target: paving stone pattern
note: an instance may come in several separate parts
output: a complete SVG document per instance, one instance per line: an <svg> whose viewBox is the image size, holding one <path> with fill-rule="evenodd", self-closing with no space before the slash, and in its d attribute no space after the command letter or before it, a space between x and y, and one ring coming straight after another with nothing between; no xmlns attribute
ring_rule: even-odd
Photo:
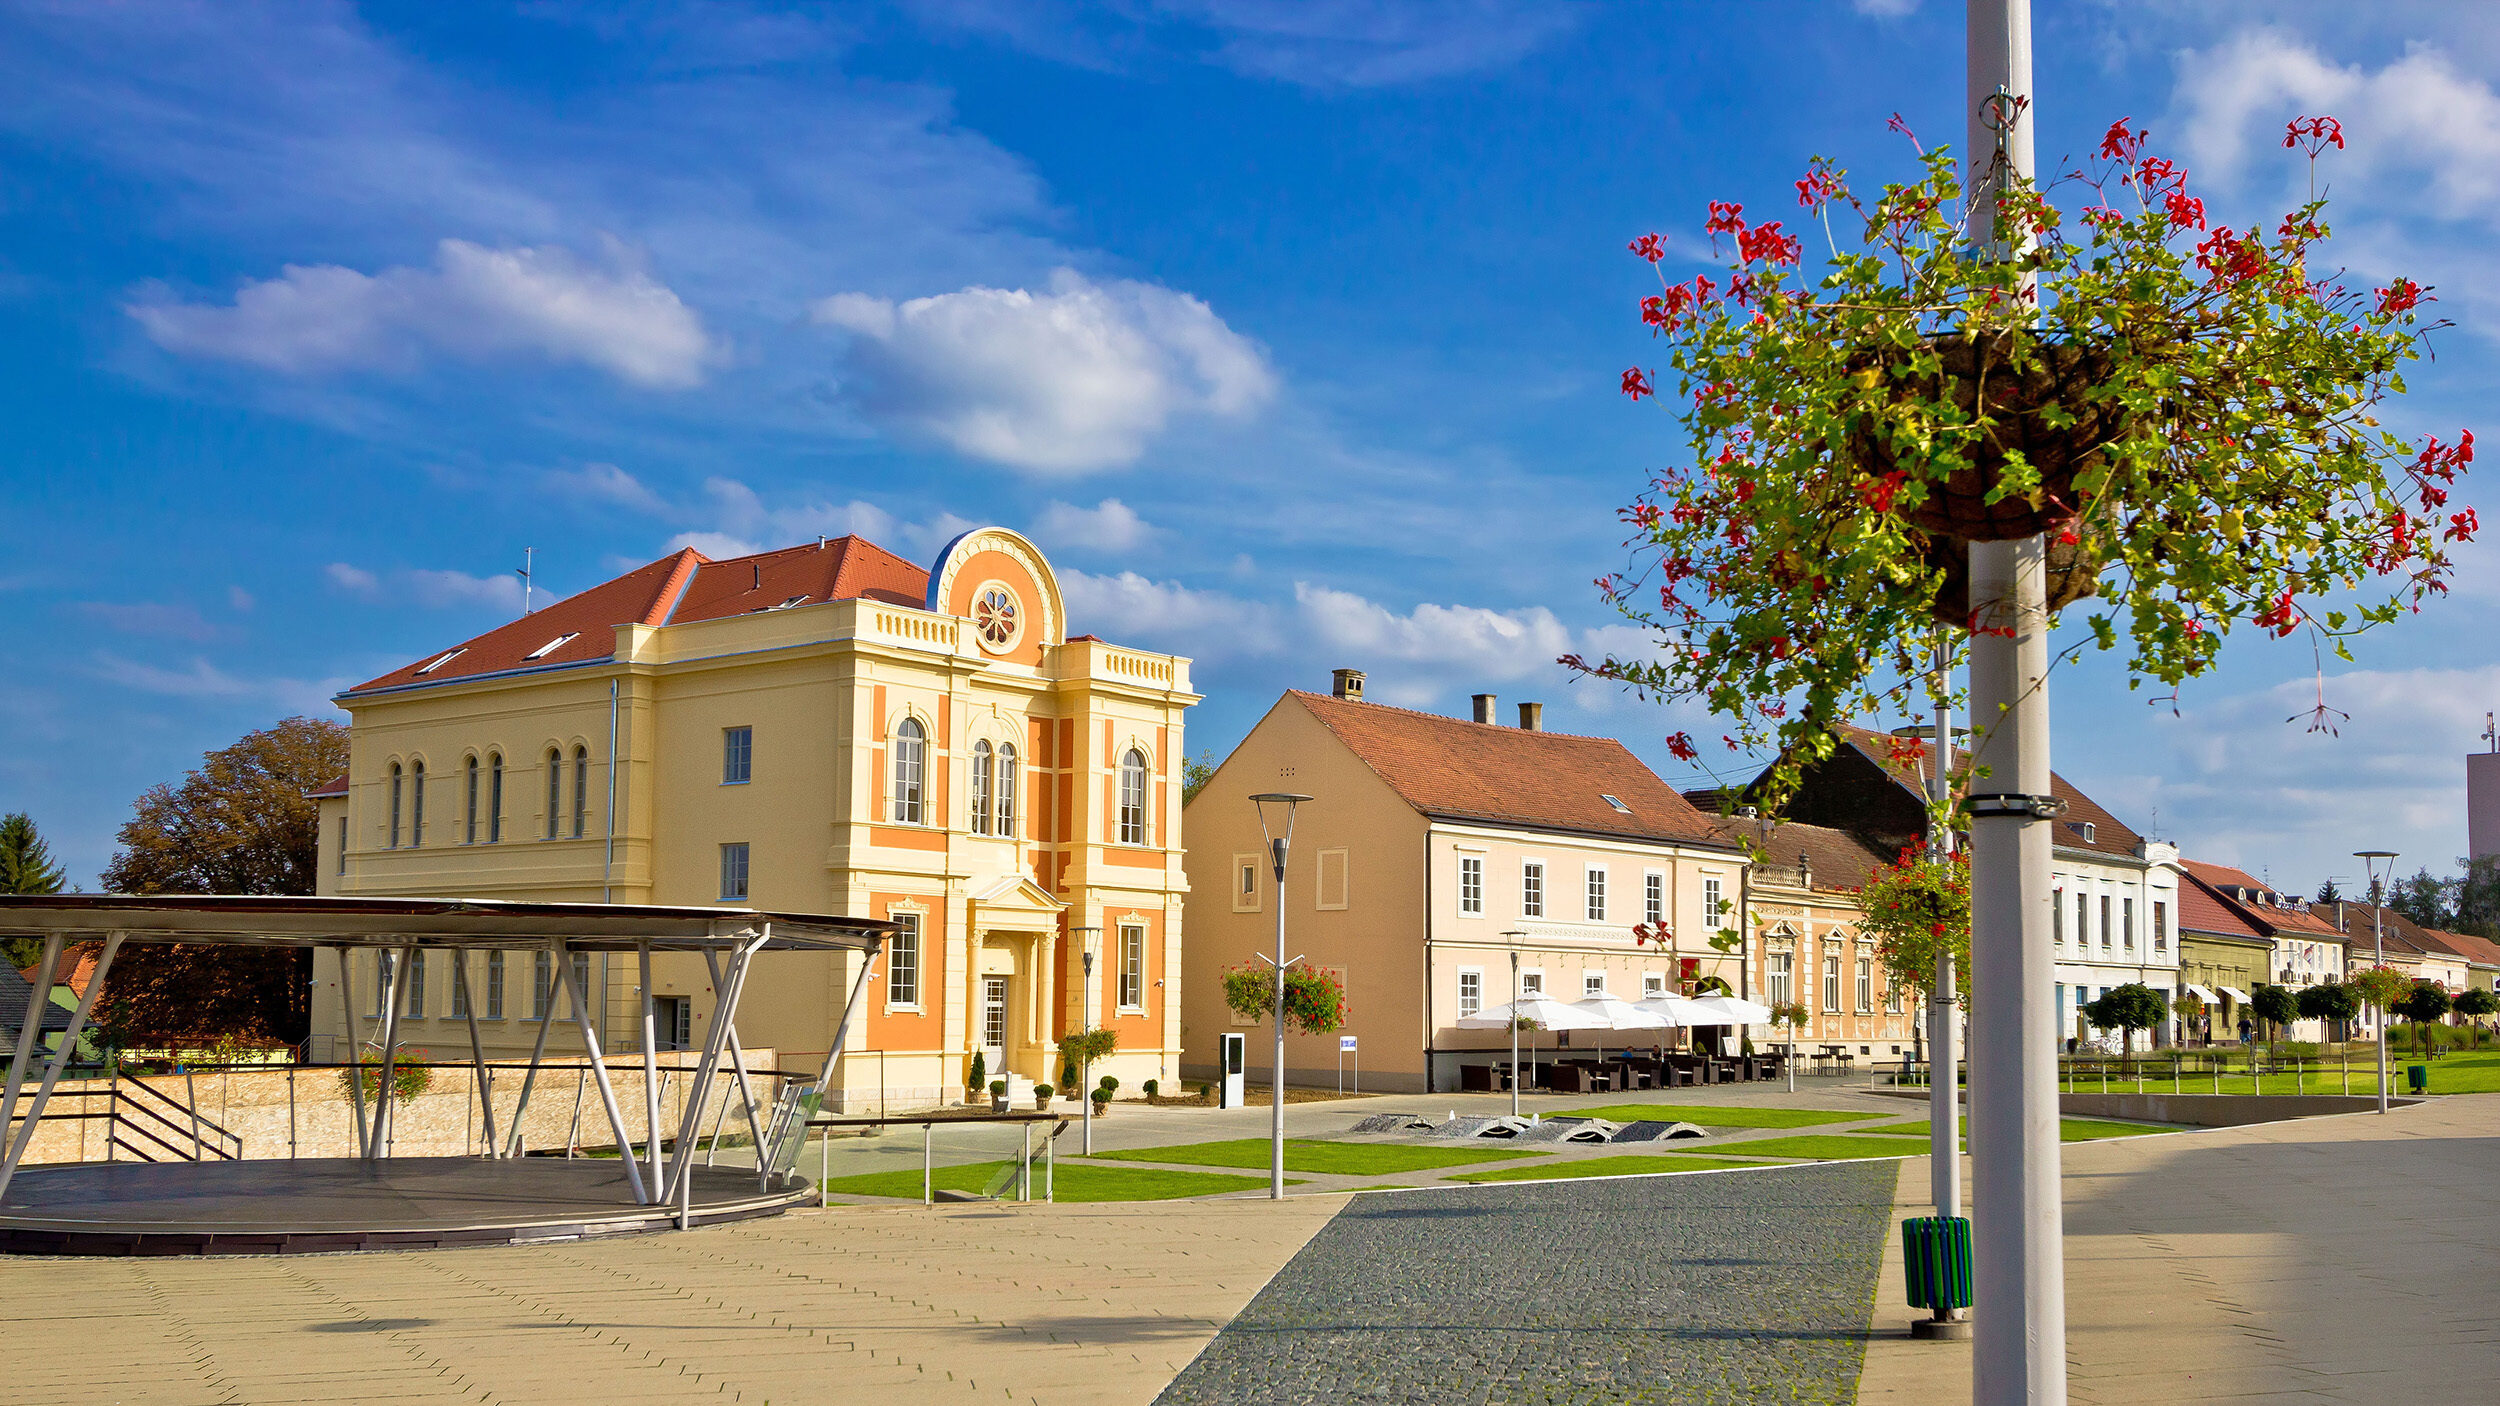
<svg viewBox="0 0 2500 1406"><path fill-rule="evenodd" d="M1851 1403L1856 1395L1868 1310L1896 1188L1894 1163L1814 1166L1732 1174L1482 1187L1358 1197L1318 1234L1158 1398L1160 1406L1208 1403L1410 1403L1545 1406L1549 1403Z"/></svg>

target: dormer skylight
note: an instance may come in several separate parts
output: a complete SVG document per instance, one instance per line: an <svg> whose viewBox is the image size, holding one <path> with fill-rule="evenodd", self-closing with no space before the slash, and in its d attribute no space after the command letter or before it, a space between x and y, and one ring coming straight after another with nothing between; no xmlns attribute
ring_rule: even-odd
<svg viewBox="0 0 2500 1406"><path fill-rule="evenodd" d="M1614 809L1620 813L1628 815L1632 814L1631 808L1617 797L1611 794L1602 794L1601 798Z"/></svg>
<svg viewBox="0 0 2500 1406"><path fill-rule="evenodd" d="M451 650L435 658L414 671L415 676L423 676L431 673L467 651L464 645Z"/></svg>
<svg viewBox="0 0 2500 1406"><path fill-rule="evenodd" d="M578 632L564 634L552 640L525 656L525 661L534 661L545 657L578 637Z"/></svg>
<svg viewBox="0 0 2500 1406"><path fill-rule="evenodd" d="M796 606L808 600L809 596L805 593L791 597L770 608L774 610L785 610Z"/></svg>

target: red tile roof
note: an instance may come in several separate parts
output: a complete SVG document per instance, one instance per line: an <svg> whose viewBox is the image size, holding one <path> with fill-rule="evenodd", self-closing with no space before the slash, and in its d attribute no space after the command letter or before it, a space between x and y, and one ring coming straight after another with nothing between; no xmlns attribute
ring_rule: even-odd
<svg viewBox="0 0 2500 1406"><path fill-rule="evenodd" d="M854 535L720 562L687 548L536 611L447 650L435 652L347 691L351 694L527 669L544 669L602 661L613 657L615 627L630 623L649 625L723 618L781 605L865 597L918 607L924 600L928 582L924 570ZM562 643L533 659L537 651L561 639Z"/></svg>
<svg viewBox="0 0 2500 1406"><path fill-rule="evenodd" d="M305 794L307 799L314 799L345 797L350 793L350 774L343 773L316 789Z"/></svg>
<svg viewBox="0 0 2500 1406"><path fill-rule="evenodd" d="M1724 844L1714 825L1615 740L1506 727L1299 691L1285 695L1298 702L1417 811L1437 817L1629 838ZM1627 808L1619 812L1603 798L1611 794Z"/></svg>
<svg viewBox="0 0 2500 1406"><path fill-rule="evenodd" d="M1719 835L1735 844L1757 848L1764 865L1799 871L1810 866L1814 887L1819 890L1853 890L1863 887L1874 870L1888 862L1889 857L1848 832L1830 827L1799 822L1765 823L1752 817L1710 816ZM1766 881L1781 881L1766 874Z"/></svg>
<svg viewBox="0 0 2500 1406"><path fill-rule="evenodd" d="M2500 965L2500 943L2482 936L2445 930L2432 930L2439 939L2452 951L2477 964Z"/></svg>
<svg viewBox="0 0 2500 1406"><path fill-rule="evenodd" d="M2178 927L2181 932L2260 941L2269 936L2234 903L2190 873L2188 882L2181 887Z"/></svg>
<svg viewBox="0 0 2500 1406"><path fill-rule="evenodd" d="M2143 838L2054 770L2051 775L2051 794L2067 803L2067 813L2055 823L2052 844L2057 847L2135 858ZM1911 793L1923 795L1920 768L1932 764L1932 743L1922 739L1908 738L1852 725L1842 725L1833 730L1843 744L1855 747ZM1962 769L1970 758L1966 748L1952 747L1948 768ZM2082 827L2088 823L2094 828L2088 841Z"/></svg>
<svg viewBox="0 0 2500 1406"><path fill-rule="evenodd" d="M54 978L54 986L68 986L74 997L83 998L93 977L101 955L101 943L80 943L64 947ZM19 971L30 991L42 962L39 958Z"/></svg>

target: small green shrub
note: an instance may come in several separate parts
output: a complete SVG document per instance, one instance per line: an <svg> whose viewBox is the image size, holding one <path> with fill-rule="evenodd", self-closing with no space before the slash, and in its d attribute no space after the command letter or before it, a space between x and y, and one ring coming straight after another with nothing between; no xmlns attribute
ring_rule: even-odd
<svg viewBox="0 0 2500 1406"><path fill-rule="evenodd" d="M976 1091L986 1083L986 1070L985 1053L976 1050L966 1072L965 1085L967 1092Z"/></svg>
<svg viewBox="0 0 2500 1406"><path fill-rule="evenodd" d="M1098 1107L1105 1105L1112 1100L1112 1092L1106 1088L1097 1088L1091 1095L1092 1102Z"/></svg>
<svg viewBox="0 0 2500 1406"><path fill-rule="evenodd" d="M1098 1089L1107 1095L1116 1092L1120 1082L1112 1075L1103 1075L1098 1084Z"/></svg>
<svg viewBox="0 0 2500 1406"><path fill-rule="evenodd" d="M1046 1083L1035 1084L1034 1091L1037 1100L1043 1103L1047 1103L1055 1097L1057 1090L1053 1085Z"/></svg>
<svg viewBox="0 0 2500 1406"><path fill-rule="evenodd" d="M1144 1082L1142 1087L1145 1095L1149 1100L1159 1098L1159 1080L1149 1079Z"/></svg>
<svg viewBox="0 0 2500 1406"><path fill-rule="evenodd" d="M990 1081L989 1091L993 1098L1002 1098L1006 1096L1010 1086L1009 1081L1002 1079Z"/></svg>

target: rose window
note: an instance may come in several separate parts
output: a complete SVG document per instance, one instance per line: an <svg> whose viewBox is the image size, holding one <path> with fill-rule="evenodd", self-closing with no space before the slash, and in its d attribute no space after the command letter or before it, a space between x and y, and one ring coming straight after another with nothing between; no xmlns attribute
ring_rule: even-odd
<svg viewBox="0 0 2500 1406"><path fill-rule="evenodd" d="M1018 608L1014 597L1004 589L995 587L982 591L973 604L973 619L976 629L984 642L994 648L1006 646L1018 633Z"/></svg>

